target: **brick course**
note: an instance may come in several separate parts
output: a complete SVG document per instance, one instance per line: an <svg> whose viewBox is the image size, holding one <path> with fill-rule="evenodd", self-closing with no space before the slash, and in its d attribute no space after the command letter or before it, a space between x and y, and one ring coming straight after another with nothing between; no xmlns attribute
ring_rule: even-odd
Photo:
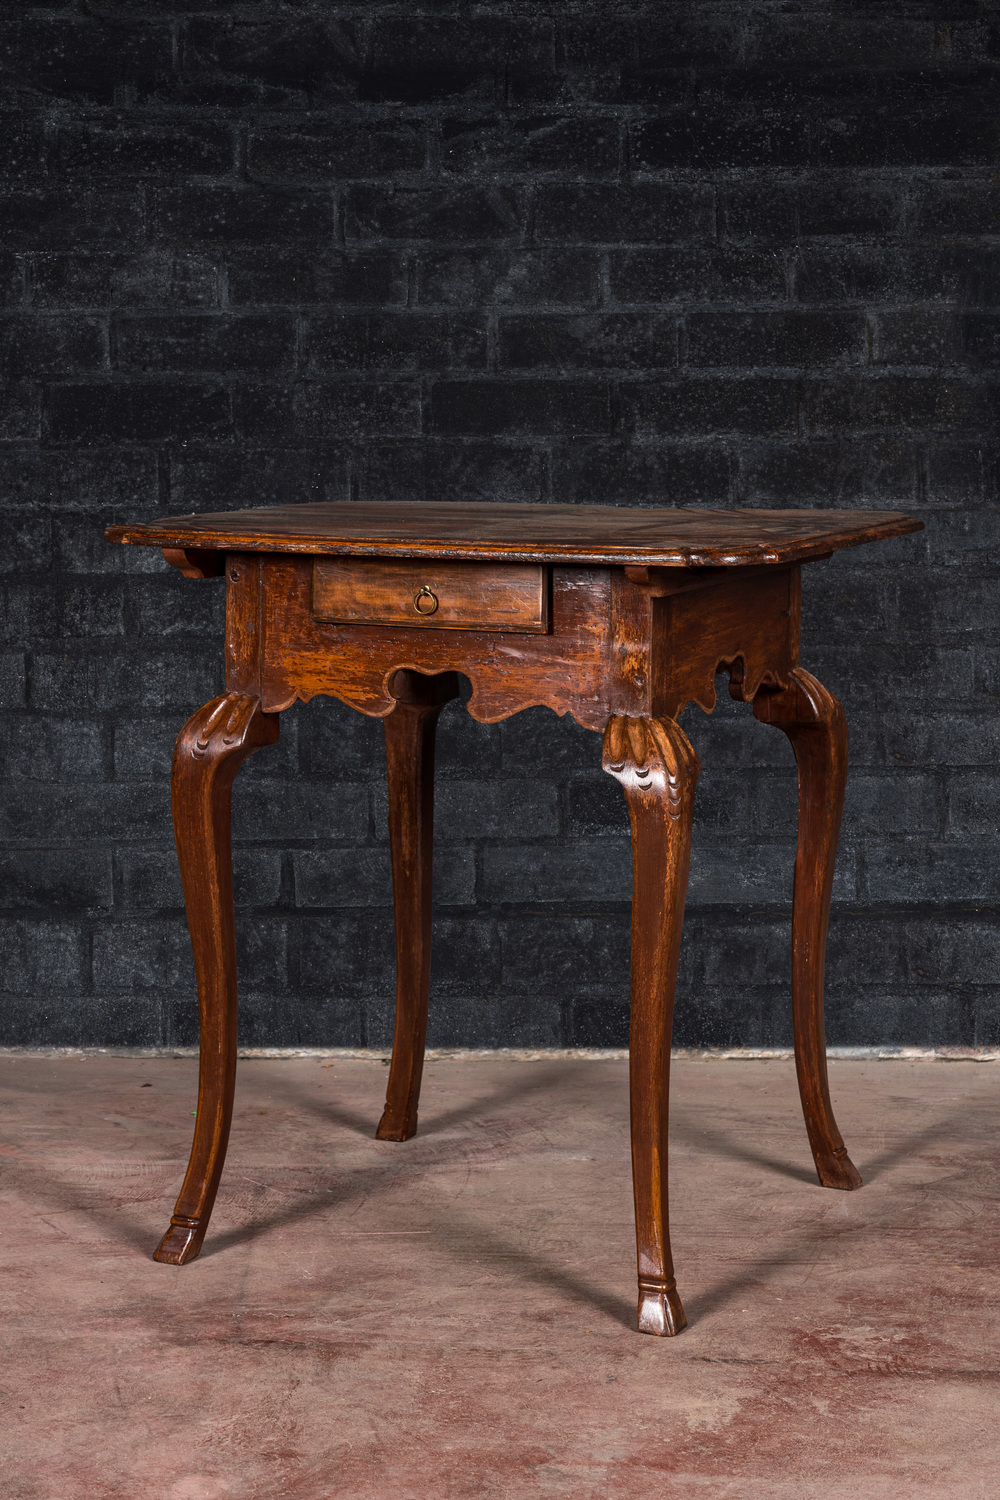
<svg viewBox="0 0 1000 1500"><path fill-rule="evenodd" d="M900 507L921 515L926 532L807 570L802 658L846 703L853 752L829 957L829 1033L835 1043L1000 1042L997 605L1000 59L993 11L976 0L861 7L814 0L793 7L582 2L547 13L522 0L476 6L154 0L144 5L50 3L7 8L0 22L4 155L0 170L0 508L6 545L0 564L0 1035L11 1044L182 1044L195 1039L196 1013L169 819L169 750L182 719L220 688L221 586L183 582L152 555L105 546L105 523L206 508L358 498ZM433 1044L620 1045L627 1032L629 853L624 803L598 767L598 738L541 710L482 727L453 704L441 717ZM391 1036L392 934L381 727L321 699L283 715L281 741L242 772L234 807L244 1037L247 1043L385 1045ZM676 1034L684 1043L783 1044L791 1034L785 981L796 789L789 745L723 697L712 720L691 709L684 721L703 758Z"/></svg>

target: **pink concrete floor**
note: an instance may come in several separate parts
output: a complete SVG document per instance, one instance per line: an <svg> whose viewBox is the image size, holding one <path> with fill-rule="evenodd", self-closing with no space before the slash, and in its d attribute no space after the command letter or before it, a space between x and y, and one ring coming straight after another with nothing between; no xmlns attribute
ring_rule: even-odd
<svg viewBox="0 0 1000 1500"><path fill-rule="evenodd" d="M2 1313L0 1495L6 1500L512 1500L522 1497L917 1500L995 1500L1000 1491L997 1065L968 1063L834 1062L831 1069L839 1120L868 1186L848 1195L815 1185L788 1062L680 1061L674 1071L672 1209L678 1280L691 1326L673 1341L636 1335L625 1063L614 1061L436 1061L428 1066L419 1137L403 1146L373 1140L386 1074L381 1062L310 1059L242 1062L230 1161L203 1256L182 1270L152 1262L187 1159L195 1074L193 1060L0 1057L0 1261Z"/></svg>

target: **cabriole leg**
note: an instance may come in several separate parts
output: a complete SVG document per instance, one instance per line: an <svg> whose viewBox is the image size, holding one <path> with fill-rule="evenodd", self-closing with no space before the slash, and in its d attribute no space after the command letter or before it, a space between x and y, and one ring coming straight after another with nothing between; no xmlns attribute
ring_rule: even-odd
<svg viewBox="0 0 1000 1500"><path fill-rule="evenodd" d="M262 713L258 698L231 693L210 702L191 717L180 732L173 757L172 790L174 828L198 986L200 1022L200 1062L198 1107L189 1165L171 1223L153 1259L180 1266L195 1258L201 1249L223 1169L231 1122L236 1069L237 987L231 851L231 788L238 767L252 752L278 739L278 716Z"/></svg>
<svg viewBox="0 0 1000 1500"><path fill-rule="evenodd" d="M809 673L796 667L787 690L760 689L752 702L757 719L783 731L792 743L798 767L799 817L792 918L792 991L794 1038L798 1085L811 1148L821 1185L845 1190L860 1187L863 1181L850 1159L834 1117L829 1093L824 1018L824 983L827 928L847 769L847 734L845 718L838 700Z"/></svg>
<svg viewBox="0 0 1000 1500"><path fill-rule="evenodd" d="M393 879L397 985L394 1041L385 1108L376 1133L380 1140L404 1141L415 1135L427 1027L430 971L432 887L434 750L437 719L445 703L458 695L458 681L454 672L426 678L415 672L399 671L393 681L394 709L384 720L387 756L389 823Z"/></svg>
<svg viewBox="0 0 1000 1500"><path fill-rule="evenodd" d="M667 1179L669 1075L674 995L688 873L694 790L701 763L683 732L672 719L611 718L604 739L603 767L622 784L631 820L634 874L632 924L630 1067L631 1129L638 1268L638 1330L660 1336L677 1334L687 1323L676 1288L669 1240Z"/></svg>

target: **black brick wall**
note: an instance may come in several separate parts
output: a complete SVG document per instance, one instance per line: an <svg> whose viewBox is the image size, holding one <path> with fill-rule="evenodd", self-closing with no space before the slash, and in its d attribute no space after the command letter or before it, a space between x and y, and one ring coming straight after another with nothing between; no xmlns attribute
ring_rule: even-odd
<svg viewBox="0 0 1000 1500"><path fill-rule="evenodd" d="M808 570L804 660L846 702L853 758L828 975L832 1042L998 1042L1000 985L996 547L1000 23L994 3L807 3L504 4L56 0L0 7L2 182L2 729L2 1038L9 1043L183 1043L195 1037L195 1005L169 825L168 754L181 721L220 687L220 586L184 582L154 555L104 545L103 525L172 511L355 497L903 507L923 516L926 533ZM629 859L623 799L598 769L599 739L539 709L490 729L449 708L440 733L437 947L431 1040L438 1044L619 1044L626 1035ZM390 1035L391 936L381 726L322 700L284 715L281 744L247 766L235 796L246 1042L383 1045ZM790 1035L785 982L795 785L788 744L724 700L712 721L691 710L685 721L703 759L677 1035L685 1043L782 1043Z"/></svg>

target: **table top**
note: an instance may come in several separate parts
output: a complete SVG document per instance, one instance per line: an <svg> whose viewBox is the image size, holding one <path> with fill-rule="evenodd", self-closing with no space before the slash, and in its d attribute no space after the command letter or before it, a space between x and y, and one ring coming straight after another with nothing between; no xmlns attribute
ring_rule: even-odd
<svg viewBox="0 0 1000 1500"><path fill-rule="evenodd" d="M922 522L899 512L867 510L813 510L704 509L666 506L649 508L468 502L329 502L170 517L147 523L111 526L106 532L108 541L188 549L395 557L406 556L491 561L528 561L585 565L682 566L737 566L787 563L922 529Z"/></svg>

